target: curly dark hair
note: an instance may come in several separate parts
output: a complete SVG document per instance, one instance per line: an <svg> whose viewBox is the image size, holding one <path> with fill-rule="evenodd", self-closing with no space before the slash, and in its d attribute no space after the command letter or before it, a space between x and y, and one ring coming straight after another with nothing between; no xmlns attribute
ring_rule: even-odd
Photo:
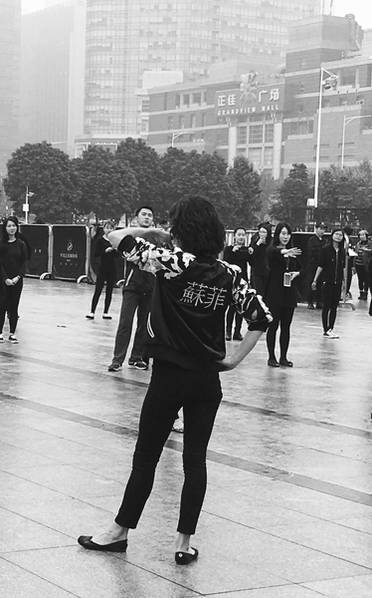
<svg viewBox="0 0 372 598"><path fill-rule="evenodd" d="M276 226L273 237L272 244L277 247L280 243L279 236L281 232L285 227L291 236L287 245L287 248L291 248L293 246L292 239L292 229L290 225L288 223L284 222L279 222Z"/></svg>
<svg viewBox="0 0 372 598"><path fill-rule="evenodd" d="M171 226L170 231L174 239L180 243L182 250L191 253L200 258L216 258L223 249L225 238L225 232L224 227L213 205L203 197L199 196L193 196L181 200L172 206L169 212L169 217Z"/></svg>

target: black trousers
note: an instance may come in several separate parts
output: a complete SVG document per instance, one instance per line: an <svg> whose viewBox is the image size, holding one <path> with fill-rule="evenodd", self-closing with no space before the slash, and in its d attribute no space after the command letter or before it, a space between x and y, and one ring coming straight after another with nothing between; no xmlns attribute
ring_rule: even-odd
<svg viewBox="0 0 372 598"><path fill-rule="evenodd" d="M230 335L231 337L233 324L235 319L234 335L239 335L241 332L241 328L243 319L242 315L238 314L233 306L229 306L226 317L226 333Z"/></svg>
<svg viewBox="0 0 372 598"><path fill-rule="evenodd" d="M136 310L137 310L137 327L130 358L134 360L141 360L145 357L144 352L147 330L147 319L151 304L151 294L147 293L139 293L128 290L123 292L123 296L118 327L115 340L113 363L120 365L124 362L131 336L133 321Z"/></svg>
<svg viewBox="0 0 372 598"><path fill-rule="evenodd" d="M264 296L266 291L266 288L268 280L268 276L266 273L262 274L257 271L258 270L252 269L252 285L256 292L262 296Z"/></svg>
<svg viewBox="0 0 372 598"><path fill-rule="evenodd" d="M95 287L95 291L92 300L91 308L91 312L94 313L96 309L97 305L106 281L106 286L104 308L104 314L108 313L112 298L112 294L115 283L115 271L107 271L99 269L97 276Z"/></svg>
<svg viewBox="0 0 372 598"><path fill-rule="evenodd" d="M0 333L2 332L5 320L6 313L8 314L10 334L14 334L16 330L18 319L18 308L23 287L23 279L21 278L15 286L9 286L3 285L0 290Z"/></svg>
<svg viewBox="0 0 372 598"><path fill-rule="evenodd" d="M206 458L207 448L222 395L218 372L212 371L190 371L170 364L154 361L151 381L142 408L139 426L139 433L133 458L132 471L126 487L122 503L115 520L119 525L129 528L135 528L152 489L156 467L178 411L183 406L184 422L183 455L184 481L181 497L179 518L177 532L194 535L205 494L207 482Z"/></svg>
<svg viewBox="0 0 372 598"><path fill-rule="evenodd" d="M368 293L368 272L365 266L356 265L355 267L358 279L358 284L360 293Z"/></svg>
<svg viewBox="0 0 372 598"><path fill-rule="evenodd" d="M280 359L286 359L290 340L290 327L293 317L294 311L294 307L280 306L270 306L270 310L273 316L273 320L268 329L266 338L268 351L270 359L275 359L275 350L276 334L280 324L280 335L279 339L280 349Z"/></svg>
<svg viewBox="0 0 372 598"><path fill-rule="evenodd" d="M324 282L322 288L322 298L323 302L322 313L322 320L323 328L324 332L333 329L335 323L337 312L338 304L340 300L341 294L342 283L336 283L338 284Z"/></svg>

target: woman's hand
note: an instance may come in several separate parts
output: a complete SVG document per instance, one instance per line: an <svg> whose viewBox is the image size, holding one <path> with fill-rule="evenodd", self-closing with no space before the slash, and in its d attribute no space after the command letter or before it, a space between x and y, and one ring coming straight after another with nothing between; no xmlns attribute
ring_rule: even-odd
<svg viewBox="0 0 372 598"><path fill-rule="evenodd" d="M294 247L289 249L288 249L283 252L285 257L292 257L294 258L301 255L302 254L302 250L300 248Z"/></svg>
<svg viewBox="0 0 372 598"><path fill-rule="evenodd" d="M5 285L8 286L13 286L14 284L13 280L8 278L6 279L5 280Z"/></svg>
<svg viewBox="0 0 372 598"><path fill-rule="evenodd" d="M314 292L317 288L317 283L318 282L314 281L311 284L311 288Z"/></svg>
<svg viewBox="0 0 372 598"><path fill-rule="evenodd" d="M298 271L294 271L290 273L291 275L291 282L297 277L299 276L300 272Z"/></svg>
<svg viewBox="0 0 372 598"><path fill-rule="evenodd" d="M232 357L227 358L226 356L226 358L222 360L217 362L217 368L219 372L223 372L230 371L235 368L237 364L235 364L231 358Z"/></svg>
<svg viewBox="0 0 372 598"><path fill-rule="evenodd" d="M105 253L109 253L115 250L114 249L111 245L111 247L109 247L105 249Z"/></svg>

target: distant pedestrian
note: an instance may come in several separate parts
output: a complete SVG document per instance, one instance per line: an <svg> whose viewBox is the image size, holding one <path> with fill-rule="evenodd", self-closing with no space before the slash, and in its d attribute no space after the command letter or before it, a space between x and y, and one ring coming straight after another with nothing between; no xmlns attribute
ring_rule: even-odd
<svg viewBox="0 0 372 598"><path fill-rule="evenodd" d="M19 237L19 225L18 220L14 215L5 219L2 225L2 241L0 247L0 342L4 342L3 330L6 314L8 315L9 323L9 341L12 343L19 343L16 335L16 331L18 319L18 308L23 286L23 280L27 258L27 248L25 243Z"/></svg>
<svg viewBox="0 0 372 598"><path fill-rule="evenodd" d="M358 300L367 300L369 283L368 267L369 259L372 253L372 246L370 242L367 230L363 229L358 232L358 240L354 249L356 253L354 260L354 265L358 279L359 293Z"/></svg>
<svg viewBox="0 0 372 598"><path fill-rule="evenodd" d="M154 286L154 278L151 272L140 270L136 264L127 262L119 322L116 334L113 358L111 363L108 367L108 371L115 372L121 368L127 352L131 337L133 322L135 314L137 312L137 326L134 338L132 350L128 362L129 367L142 370L148 370L148 358L145 352L145 346L147 331L147 320L150 308L152 294ZM151 207L147 206L142 206L137 210L136 214L138 226L142 228L149 228L153 223L153 211Z"/></svg>
<svg viewBox="0 0 372 598"><path fill-rule="evenodd" d="M326 239L324 236L326 228L324 222L317 222L315 225L315 230L314 235L311 236L308 241L307 252L307 259L306 276L308 309L322 309L321 290L321 286L322 280L320 275L317 281L317 286L314 292L312 284L319 262L321 249L326 245Z"/></svg>
<svg viewBox="0 0 372 598"><path fill-rule="evenodd" d="M242 227L237 227L234 232L234 243L225 247L223 254L223 259L230 264L238 265L241 268L243 278L248 281L248 275L247 268L249 256L246 244L246 230ZM227 312L226 321L226 340L230 341L232 339L237 341L241 341L243 337L241 333L242 321L243 320L242 315L236 312L234 306L230 306ZM232 330L234 324L234 334Z"/></svg>
<svg viewBox="0 0 372 598"><path fill-rule="evenodd" d="M248 249L249 255L249 262L251 266L251 284L258 294L265 296L269 272L267 258L267 249L271 242L272 237L271 232L271 227L270 223L261 223L258 227L258 231L253 237Z"/></svg>
<svg viewBox="0 0 372 598"><path fill-rule="evenodd" d="M110 319L109 310L111 303L113 290L116 280L115 252L108 239L107 235L114 230L114 224L110 221L105 221L103 228L103 234L96 241L95 251L94 256L99 259L99 264L98 268L94 294L92 300L90 313L86 315L86 319L94 319L97 306L100 296L106 282L105 300L104 305L103 319Z"/></svg>
<svg viewBox="0 0 372 598"><path fill-rule="evenodd" d="M334 331L338 305L341 295L342 284L344 279L345 259L345 238L344 231L340 228L335 228L331 233L330 241L321 251L318 267L316 271L312 285L315 291L319 276L323 277L322 290L322 316L323 334L325 338L337 339L339 336Z"/></svg>
<svg viewBox="0 0 372 598"><path fill-rule="evenodd" d="M294 282L301 272L301 266L298 259L302 252L299 248L292 246L292 231L289 224L282 222L276 226L272 243L267 252L269 269L269 276L265 300L274 318L268 329L266 338L269 357L267 364L272 367L293 367L293 362L288 360L287 356L290 340L290 328L297 303L296 290ZM280 332L279 342L280 348L280 358L278 363L275 353L276 334L280 325Z"/></svg>

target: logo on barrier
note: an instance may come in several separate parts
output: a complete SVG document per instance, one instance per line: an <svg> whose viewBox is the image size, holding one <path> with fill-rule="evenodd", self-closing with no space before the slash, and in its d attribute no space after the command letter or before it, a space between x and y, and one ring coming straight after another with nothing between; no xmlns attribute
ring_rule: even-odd
<svg viewBox="0 0 372 598"><path fill-rule="evenodd" d="M61 252L61 257L69 259L77 259L78 257L78 253L74 252L73 251L74 247L73 242L71 239L68 239L66 245L66 252Z"/></svg>

